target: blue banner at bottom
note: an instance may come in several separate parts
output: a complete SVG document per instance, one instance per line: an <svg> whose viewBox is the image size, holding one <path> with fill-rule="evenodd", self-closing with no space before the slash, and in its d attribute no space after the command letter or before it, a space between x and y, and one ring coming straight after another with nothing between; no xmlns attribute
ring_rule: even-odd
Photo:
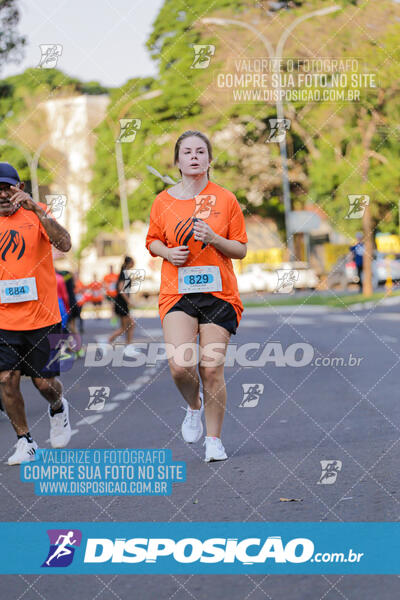
<svg viewBox="0 0 400 600"><path fill-rule="evenodd" d="M0 573L5 574L165 574L261 574L400 574L400 523L284 522L224 522L166 523L130 522L12 523L0 523Z"/></svg>

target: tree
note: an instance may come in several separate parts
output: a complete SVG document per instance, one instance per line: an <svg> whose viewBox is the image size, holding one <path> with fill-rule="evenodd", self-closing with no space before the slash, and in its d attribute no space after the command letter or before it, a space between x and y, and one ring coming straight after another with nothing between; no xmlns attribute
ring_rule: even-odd
<svg viewBox="0 0 400 600"><path fill-rule="evenodd" d="M21 36L15 31L20 19L20 14L16 0L0 0L0 70L6 62L19 62L22 57L22 50L26 42L25 36Z"/></svg>

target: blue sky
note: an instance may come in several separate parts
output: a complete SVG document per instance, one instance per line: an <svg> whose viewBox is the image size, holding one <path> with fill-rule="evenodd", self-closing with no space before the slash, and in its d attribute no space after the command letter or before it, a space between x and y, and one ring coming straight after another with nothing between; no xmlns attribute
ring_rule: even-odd
<svg viewBox="0 0 400 600"><path fill-rule="evenodd" d="M1 70L1 78L23 72L26 68L38 66L40 58L40 44L60 44L64 47L57 67L69 75L77 77L84 81L97 80L108 86L120 86L130 77L156 75L156 67L144 45L164 0L20 0L19 5L21 13L19 32L28 37L24 61L18 64L10 63Z"/></svg>

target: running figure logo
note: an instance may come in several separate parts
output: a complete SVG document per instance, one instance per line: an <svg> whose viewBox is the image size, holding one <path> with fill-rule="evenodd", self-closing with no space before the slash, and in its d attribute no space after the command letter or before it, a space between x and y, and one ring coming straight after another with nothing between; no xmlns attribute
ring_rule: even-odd
<svg viewBox="0 0 400 600"><path fill-rule="evenodd" d="M286 118L281 118L277 119L273 118L268 119L270 127L270 133L266 141L267 143L272 142L277 142L279 143L284 141L286 136L286 132L290 129L291 124L291 120Z"/></svg>
<svg viewBox="0 0 400 600"><path fill-rule="evenodd" d="M62 215L63 210L66 205L66 201L67 199L66 195L58 194L45 195L47 205L46 214L47 216L50 212L50 216L52 216L56 219L59 219Z"/></svg>
<svg viewBox="0 0 400 600"><path fill-rule="evenodd" d="M322 460L320 461L322 472L320 478L317 484L332 484L336 482L337 476L341 470L342 466L342 461L338 460Z"/></svg>
<svg viewBox="0 0 400 600"><path fill-rule="evenodd" d="M136 136L137 131L141 128L141 119L135 118L130 118L128 119L119 119L120 127L120 134L117 141L124 143L129 143L134 141Z"/></svg>
<svg viewBox="0 0 400 600"><path fill-rule="evenodd" d="M53 530L47 530L50 542L50 546L47 558L41 566L44 567L67 567L72 563L74 555L75 548L80 546L82 538L82 532L79 530L64 530L57 529Z"/></svg>
<svg viewBox="0 0 400 600"><path fill-rule="evenodd" d="M264 389L264 384L254 383L248 384L242 384L243 394L243 398L238 407L244 407L248 408L251 407L255 407L258 405L260 397L263 393Z"/></svg>
<svg viewBox="0 0 400 600"><path fill-rule="evenodd" d="M18 231L14 230L8 230L1 234L0 235L0 255L2 260L6 262L6 258L9 251L13 254L18 250L17 261L24 255L25 249L25 242L24 238Z"/></svg>
<svg viewBox="0 0 400 600"><path fill-rule="evenodd" d="M193 214L193 218L197 218L205 220L209 217L211 213L212 207L214 207L216 203L216 196L212 194L201 194L195 197L196 205L195 210Z"/></svg>
<svg viewBox="0 0 400 600"><path fill-rule="evenodd" d="M190 68L193 69L204 69L208 67L210 63L212 57L215 53L215 45L205 45L191 44L195 54L192 64Z"/></svg>
<svg viewBox="0 0 400 600"><path fill-rule="evenodd" d="M366 208L369 204L370 199L368 195L348 195L349 203L349 209L347 214L345 218L350 220L350 218L355 219L361 218L364 214Z"/></svg>
<svg viewBox="0 0 400 600"><path fill-rule="evenodd" d="M110 388L106 386L89 386L88 389L90 397L88 405L85 410L103 410L106 401L110 395Z"/></svg>
<svg viewBox="0 0 400 600"><path fill-rule="evenodd" d="M41 58L39 63L38 68L44 68L49 69L57 67L58 58L61 56L63 47L59 44L40 44Z"/></svg>
<svg viewBox="0 0 400 600"><path fill-rule="evenodd" d="M127 269L123 271L124 281L123 285L122 292L128 294L132 293L136 293L140 290L141 284L145 279L145 269Z"/></svg>
<svg viewBox="0 0 400 600"><path fill-rule="evenodd" d="M295 283L299 280L299 273L297 270L289 269L278 269L277 272L278 279L277 286L275 290L274 289L275 293L292 293Z"/></svg>
<svg viewBox="0 0 400 600"><path fill-rule="evenodd" d="M74 363L75 358L73 354L81 349L81 337L77 334L49 334L48 338L50 345L50 354L49 359L43 369L44 372L50 372L56 370L56 368L63 372L70 370Z"/></svg>

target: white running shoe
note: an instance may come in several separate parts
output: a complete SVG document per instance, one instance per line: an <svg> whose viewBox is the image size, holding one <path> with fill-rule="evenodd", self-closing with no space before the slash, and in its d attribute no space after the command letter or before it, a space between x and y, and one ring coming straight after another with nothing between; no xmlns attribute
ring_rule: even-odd
<svg viewBox="0 0 400 600"><path fill-rule="evenodd" d="M71 427L69 421L69 409L67 400L64 397L62 400L64 409L62 413L57 413L52 417L50 413L50 406L49 406L50 430L50 443L53 448L61 448L66 446L69 442L71 438Z"/></svg>
<svg viewBox="0 0 400 600"><path fill-rule="evenodd" d="M206 435L205 439L204 444L202 444L206 446L205 458L205 462L222 461L227 459L227 455L224 448L220 438L212 437L207 437Z"/></svg>
<svg viewBox="0 0 400 600"><path fill-rule="evenodd" d="M186 409L186 415L181 427L181 430L184 441L190 443L195 443L199 441L202 435L203 431L202 416L204 408L203 394L200 391L199 395L201 402L201 408L197 410L193 410L188 406Z"/></svg>
<svg viewBox="0 0 400 600"><path fill-rule="evenodd" d="M26 437L21 437L23 438L18 439L15 452L8 459L8 465L17 465L23 462L34 461L36 458L36 450L38 449L38 445L35 441L29 442Z"/></svg>

